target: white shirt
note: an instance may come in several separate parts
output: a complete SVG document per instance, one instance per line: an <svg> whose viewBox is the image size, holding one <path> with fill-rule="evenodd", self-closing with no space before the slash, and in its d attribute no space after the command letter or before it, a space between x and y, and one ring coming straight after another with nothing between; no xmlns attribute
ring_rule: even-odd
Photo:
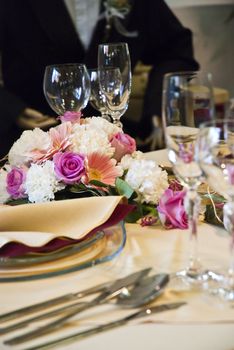
<svg viewBox="0 0 234 350"><path fill-rule="evenodd" d="M76 29L80 39L85 49L87 50L91 42L93 32L98 21L99 14L100 8L100 0L63 0L67 8Z"/></svg>

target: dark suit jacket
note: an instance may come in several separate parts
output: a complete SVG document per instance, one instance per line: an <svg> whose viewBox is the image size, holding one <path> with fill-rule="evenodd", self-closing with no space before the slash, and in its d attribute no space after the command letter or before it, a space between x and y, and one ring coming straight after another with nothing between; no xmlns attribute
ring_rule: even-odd
<svg viewBox="0 0 234 350"><path fill-rule="evenodd" d="M89 68L97 66L97 52L98 44L102 42L129 42L131 59L133 68L139 60L154 67L151 73L145 100L144 111L140 129L145 136L150 130L151 124L148 119L154 114L160 115L161 109L161 82L164 73L170 71L193 69L197 69L198 65L193 58L192 39L190 30L184 28L169 9L163 0L133 0L132 10L123 21L124 26L130 31L137 30L139 34L137 38L128 38L119 34L113 26L108 36L105 29L106 25L105 19L99 21L96 27L89 50L85 52L75 30L65 6L62 0L0 0L0 50L2 54L2 65L4 88L0 88L0 144L1 154L7 151L14 138L19 137L19 131L15 125L15 120L25 107L30 107L54 116L43 95L42 83L45 66L49 64L79 62L84 62Z"/></svg>

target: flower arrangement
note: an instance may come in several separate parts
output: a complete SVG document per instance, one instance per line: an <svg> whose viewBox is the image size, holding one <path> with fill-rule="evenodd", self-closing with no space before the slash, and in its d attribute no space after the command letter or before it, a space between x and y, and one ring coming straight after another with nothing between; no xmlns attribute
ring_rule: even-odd
<svg viewBox="0 0 234 350"><path fill-rule="evenodd" d="M145 159L143 153L136 150L135 140L115 125L100 117L82 118L80 113L68 112L60 117L61 124L46 131L37 128L23 132L20 138L14 143L9 152L7 162L0 170L0 203L12 205L27 203L37 203L56 200L89 196L123 195L129 203L134 204L135 210L130 213L126 219L130 222L135 222L139 220L142 226L151 225L159 221L168 229L177 227L183 229L188 228L188 222L184 206L185 193L182 187L177 181L169 179L167 172L159 167L155 161Z"/></svg>

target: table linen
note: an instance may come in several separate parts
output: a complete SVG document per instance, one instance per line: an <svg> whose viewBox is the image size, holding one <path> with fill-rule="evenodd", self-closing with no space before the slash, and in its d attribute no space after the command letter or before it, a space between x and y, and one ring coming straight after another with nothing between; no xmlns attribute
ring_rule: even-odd
<svg viewBox="0 0 234 350"><path fill-rule="evenodd" d="M141 350L145 348L149 350L169 350L173 349L188 350L234 350L234 309L204 291L189 288L179 281L172 278L167 290L153 303L158 304L166 302L186 301L187 305L179 309L159 314L135 321L121 328L112 330L71 344L62 345L59 349L66 350L85 350L128 349ZM57 277L36 281L5 283L0 283L1 313L68 293L77 291L114 278L122 277L134 271L151 266L155 272L167 272L171 274L185 267L189 254L189 234L187 230L165 230L159 225L148 227L142 227L138 224L126 224L127 243L120 255L111 261L85 270ZM205 223L200 223L198 227L199 249L201 260L205 267L221 271L226 271L229 261L228 251L229 243L229 238L225 230ZM73 333L88 327L111 321L131 313L133 310L124 310L114 305L105 305L90 311L71 322L67 328L63 330L23 345L11 348L17 350L49 340ZM3 344L3 340L9 338L9 336L0 337L0 350L10 349ZM147 157L157 158L157 151ZM166 153L160 150L160 156ZM20 330L17 334L23 333Z"/></svg>

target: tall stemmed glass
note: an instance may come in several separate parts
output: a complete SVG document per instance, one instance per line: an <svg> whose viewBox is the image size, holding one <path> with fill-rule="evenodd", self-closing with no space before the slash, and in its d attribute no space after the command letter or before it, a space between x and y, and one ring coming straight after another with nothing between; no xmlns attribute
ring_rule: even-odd
<svg viewBox="0 0 234 350"><path fill-rule="evenodd" d="M120 127L122 127L122 123L120 121L121 116L124 114L128 107L129 98L131 90L131 83L132 79L131 70L131 65L129 51L127 43L111 43L109 44L105 44L99 45L98 54L98 67L100 78L100 86L101 90L105 96L106 100L106 105L109 112L113 120L113 123L116 124Z"/></svg>
<svg viewBox="0 0 234 350"><path fill-rule="evenodd" d="M110 118L108 114L108 110L106 104L106 98L104 94L102 92L100 86L98 70L97 68L92 68L94 69L88 69L89 77L90 75L91 90L89 102L94 109L100 112L102 117L110 122Z"/></svg>
<svg viewBox="0 0 234 350"><path fill-rule="evenodd" d="M76 112L80 111L85 108L88 102L90 94L90 81L89 77L88 72L84 64L75 64L67 64L51 65L46 67L44 75L43 88L46 99L50 106L58 115L62 115L66 112Z"/></svg>
<svg viewBox="0 0 234 350"><path fill-rule="evenodd" d="M200 72L180 72L166 74L164 78L163 91L163 121L165 136L169 159L172 164L174 174L186 189L185 207L187 211L190 231L190 256L188 266L177 274L183 277L186 282L191 283L202 284L207 278L207 274L202 267L198 255L197 230L197 221L199 210L200 198L197 193L197 189L203 179L201 170L195 159L195 146L198 134L200 123L209 120L213 117L213 98L211 81L209 75L205 75Z"/></svg>
<svg viewBox="0 0 234 350"><path fill-rule="evenodd" d="M222 298L233 303L234 301L234 119L218 119L206 123L202 126L198 138L197 153L200 167L201 167L211 188L220 194L225 198L226 203L223 208L224 224L226 229L230 235L230 264L226 276L223 281L223 285L219 287L216 291Z"/></svg>

